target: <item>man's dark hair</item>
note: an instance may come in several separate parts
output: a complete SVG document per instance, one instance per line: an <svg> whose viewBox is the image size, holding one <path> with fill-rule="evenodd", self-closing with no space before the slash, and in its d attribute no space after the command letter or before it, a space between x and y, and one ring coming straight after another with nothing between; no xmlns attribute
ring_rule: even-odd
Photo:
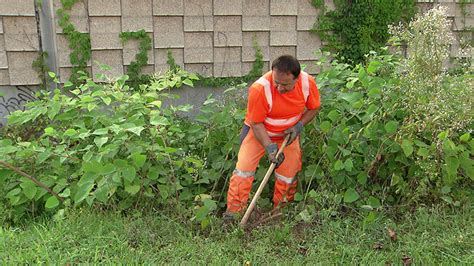
<svg viewBox="0 0 474 266"><path fill-rule="evenodd" d="M271 69L273 70L275 69L282 72L288 72L292 73L295 79L299 76L301 69L301 67L299 61L294 57L290 55L282 55L273 61L272 64Z"/></svg>

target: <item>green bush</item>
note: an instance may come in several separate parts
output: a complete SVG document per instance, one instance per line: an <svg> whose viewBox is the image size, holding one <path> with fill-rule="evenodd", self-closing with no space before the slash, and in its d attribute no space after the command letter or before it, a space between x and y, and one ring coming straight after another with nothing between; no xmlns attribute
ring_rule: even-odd
<svg viewBox="0 0 474 266"><path fill-rule="evenodd" d="M364 61L367 53L372 50L378 51L379 48L384 47L390 36L387 29L387 25L400 22L408 22L416 11L415 0L391 0L369 1L358 1L334 0L335 9L331 10L327 10L323 1L313 1L313 6L322 9L321 15L319 17L312 30L320 36L325 48L335 53L338 59L355 65Z"/></svg>

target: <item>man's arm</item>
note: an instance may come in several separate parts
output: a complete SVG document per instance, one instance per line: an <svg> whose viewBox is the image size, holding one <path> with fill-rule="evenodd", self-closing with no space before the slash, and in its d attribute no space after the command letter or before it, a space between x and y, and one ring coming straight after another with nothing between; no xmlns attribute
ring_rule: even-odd
<svg viewBox="0 0 474 266"><path fill-rule="evenodd" d="M305 125L310 122L312 121L319 111L319 108L315 109L309 110L306 110L304 113L300 121L303 125Z"/></svg>
<svg viewBox="0 0 474 266"><path fill-rule="evenodd" d="M257 123L251 122L251 127L257 140L261 143L263 147L267 147L268 145L272 143L265 128L263 123Z"/></svg>

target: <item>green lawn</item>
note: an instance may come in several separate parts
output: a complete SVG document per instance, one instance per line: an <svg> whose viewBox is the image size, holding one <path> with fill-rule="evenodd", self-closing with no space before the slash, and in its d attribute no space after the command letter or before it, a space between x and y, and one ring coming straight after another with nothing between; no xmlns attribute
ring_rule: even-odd
<svg viewBox="0 0 474 266"><path fill-rule="evenodd" d="M61 264L85 262L94 263L127 263L218 264L226 264L241 265L246 263L257 264L356 264L380 264L391 263L400 265L406 255L415 263L429 264L450 263L474 264L474 211L473 206L455 210L436 208L420 208L414 213L396 218L380 217L372 225L364 226L358 214L343 218L324 218L311 225L303 225L286 221L279 225L261 227L247 233L235 228L225 232L217 219L212 226L204 231L179 222L160 213L124 216L110 212L105 213L83 209L68 213L60 220L45 220L44 218L17 228L0 228L0 264L36 263L57 263ZM387 228L392 228L397 234L397 241L391 240L387 232ZM380 250L374 246L381 246Z"/></svg>

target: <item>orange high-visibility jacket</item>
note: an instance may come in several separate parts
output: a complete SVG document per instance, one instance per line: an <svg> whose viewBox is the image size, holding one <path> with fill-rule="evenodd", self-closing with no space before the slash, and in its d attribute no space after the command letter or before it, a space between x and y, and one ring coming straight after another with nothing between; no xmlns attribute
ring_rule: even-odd
<svg viewBox="0 0 474 266"><path fill-rule="evenodd" d="M301 119L306 107L309 111L320 107L320 98L316 82L312 76L302 71L297 79L294 89L290 92L284 94L280 94L274 84L272 78L272 71L269 71L256 81L252 85L249 89L247 112L245 120L245 124L250 126L251 122L258 123L263 123L271 139L283 138L285 130L295 125Z"/></svg>

